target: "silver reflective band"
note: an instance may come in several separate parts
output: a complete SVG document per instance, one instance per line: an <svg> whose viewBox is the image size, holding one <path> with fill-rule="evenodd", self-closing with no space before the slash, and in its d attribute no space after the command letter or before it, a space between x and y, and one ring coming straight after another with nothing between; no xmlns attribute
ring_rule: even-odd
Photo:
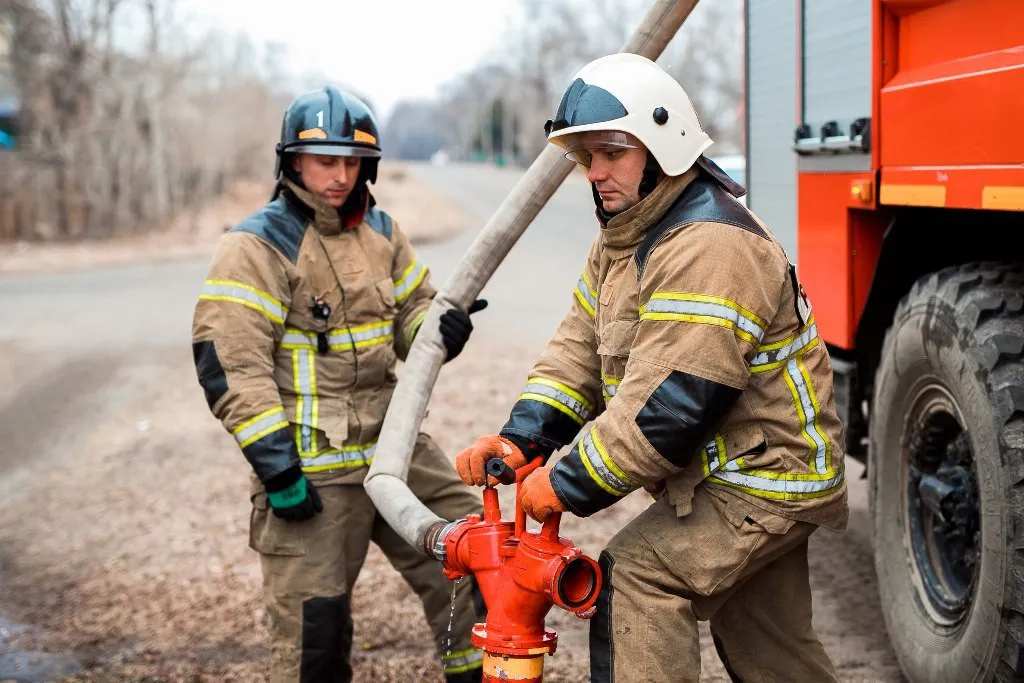
<svg viewBox="0 0 1024 683"><path fill-rule="evenodd" d="M600 478L606 486L602 487L615 495L623 496L632 492L636 487L631 482L625 481L617 475L605 461L593 438L593 428L584 435L582 442L582 456L588 460L593 470Z"/></svg>
<svg viewBox="0 0 1024 683"><path fill-rule="evenodd" d="M534 394L554 400L571 411L585 422L590 419L591 413L589 405L565 392L549 385L535 380L527 384L523 392L525 394Z"/></svg>
<svg viewBox="0 0 1024 683"><path fill-rule="evenodd" d="M776 348L760 348L750 363L751 369L776 364L781 365L794 355L800 352L812 342L817 336L816 323L812 323L808 328L790 341L786 341Z"/></svg>
<svg viewBox="0 0 1024 683"><path fill-rule="evenodd" d="M715 302L670 298L656 298L652 297L645 307L645 314L670 314L698 316L717 319L731 322L740 330L759 340L764 336L764 329L756 322L731 306Z"/></svg>
<svg viewBox="0 0 1024 683"><path fill-rule="evenodd" d="M276 431L276 428L287 425L283 408L276 408L269 410L246 423L233 434L239 446L244 447L253 441L271 431Z"/></svg>
<svg viewBox="0 0 1024 683"><path fill-rule="evenodd" d="M724 471L714 474L711 478L739 486L744 489L759 491L774 495L769 497L784 498L793 497L810 494L820 494L830 491L843 482L846 473L841 470L824 479L815 479L807 478L799 479L766 477L739 471Z"/></svg>
<svg viewBox="0 0 1024 683"><path fill-rule="evenodd" d="M301 455L302 466L305 471L318 471L338 465L350 466L355 465L369 465L372 461L375 450L376 443L363 446L347 446L342 449L331 449L316 455Z"/></svg>
<svg viewBox="0 0 1024 683"><path fill-rule="evenodd" d="M811 465L812 472L825 473L827 469L826 455L828 448L825 437L821 432L818 423L815 402L805 381L804 375L796 360L790 360L786 365L786 372L795 387L801 410L800 417L802 432L807 440L814 445L814 455Z"/></svg>
<svg viewBox="0 0 1024 683"><path fill-rule="evenodd" d="M200 298L208 300L220 300L238 303L261 312L275 322L282 323L287 315L287 310L280 301L257 289L243 283L226 280L218 280L210 279L205 281L201 289Z"/></svg>
<svg viewBox="0 0 1024 683"><path fill-rule="evenodd" d="M449 674L462 672L474 668L479 668L475 665L481 664L483 657L483 651L474 648L445 655L442 657L445 673Z"/></svg>
<svg viewBox="0 0 1024 683"><path fill-rule="evenodd" d="M394 330L391 322L382 322L347 329L333 330L328 333L328 343L335 350L341 349L358 348L390 339ZM281 348L305 348L317 350L317 342L316 333L295 329L288 329L282 337Z"/></svg>
<svg viewBox="0 0 1024 683"><path fill-rule="evenodd" d="M598 302L596 292L590 286L584 273L578 281L576 291L581 298L585 308L591 315L594 315Z"/></svg>
<svg viewBox="0 0 1024 683"><path fill-rule="evenodd" d="M418 260L410 264L407 268L401 279L393 283L393 293L396 303L402 303L422 282L426 274L427 269L424 263Z"/></svg>

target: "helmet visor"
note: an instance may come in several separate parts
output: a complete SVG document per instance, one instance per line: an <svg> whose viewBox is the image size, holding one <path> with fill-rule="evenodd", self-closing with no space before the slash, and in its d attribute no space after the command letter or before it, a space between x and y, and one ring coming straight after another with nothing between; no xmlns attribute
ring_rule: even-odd
<svg viewBox="0 0 1024 683"><path fill-rule="evenodd" d="M587 131L565 136L558 143L566 150L565 157L585 168L590 168L592 161L593 153L627 149L641 149L640 143L632 136L620 131Z"/></svg>
<svg viewBox="0 0 1024 683"><path fill-rule="evenodd" d="M284 152L295 153L305 153L321 155L334 156L367 157L381 157L380 151L374 147L353 145L341 145L334 143L315 143L303 142L305 143L285 147Z"/></svg>
<svg viewBox="0 0 1024 683"><path fill-rule="evenodd" d="M620 100L610 92L598 86L586 83L577 77L564 93L552 120L549 133L556 133L563 129L606 122L622 118L629 114Z"/></svg>

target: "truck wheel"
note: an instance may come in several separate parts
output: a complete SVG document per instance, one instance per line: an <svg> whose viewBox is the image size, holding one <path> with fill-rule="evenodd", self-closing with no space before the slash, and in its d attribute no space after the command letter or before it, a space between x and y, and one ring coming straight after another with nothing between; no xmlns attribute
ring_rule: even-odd
<svg viewBox="0 0 1024 683"><path fill-rule="evenodd" d="M885 338L875 384L869 424L869 496L880 597L888 634L905 675L913 683L1024 682L1024 269L1018 265L982 263L945 269L919 279L900 303Z"/></svg>

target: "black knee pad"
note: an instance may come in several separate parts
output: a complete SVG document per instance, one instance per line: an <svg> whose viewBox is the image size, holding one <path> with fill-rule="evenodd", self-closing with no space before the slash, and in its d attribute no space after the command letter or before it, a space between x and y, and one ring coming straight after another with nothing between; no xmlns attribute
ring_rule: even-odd
<svg viewBox="0 0 1024 683"><path fill-rule="evenodd" d="M349 661L353 635L353 626L349 594L339 596L310 598L303 602L302 626L302 650L300 676L301 683L349 683L352 679L352 669Z"/></svg>
<svg viewBox="0 0 1024 683"><path fill-rule="evenodd" d="M481 683L482 679L482 667L477 668L455 674L447 674L445 678L446 683Z"/></svg>
<svg viewBox="0 0 1024 683"><path fill-rule="evenodd" d="M613 652L611 606L613 590L612 576L615 560L607 550L601 550L598 563L602 573L602 586L596 602L596 613L591 619L589 645L592 683L612 683L614 674L613 667Z"/></svg>

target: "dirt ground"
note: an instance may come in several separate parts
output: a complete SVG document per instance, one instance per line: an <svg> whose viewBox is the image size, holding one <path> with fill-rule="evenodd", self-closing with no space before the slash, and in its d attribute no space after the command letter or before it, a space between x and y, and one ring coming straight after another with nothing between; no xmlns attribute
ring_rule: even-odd
<svg viewBox="0 0 1024 683"><path fill-rule="evenodd" d="M244 181L237 184L220 200L178 216L166 229L145 235L101 242L80 242L64 244L20 242L16 243L0 243L0 273L19 273L65 272L79 269L136 263L142 258L152 262L208 255L223 232L263 205L272 194L273 184ZM388 211L416 245L441 240L463 229L467 223L467 217L458 207L443 198L429 185L409 175L401 162L381 161L377 185L370 186L379 206Z"/></svg>
<svg viewBox="0 0 1024 683"><path fill-rule="evenodd" d="M136 681L264 681L268 653L257 557L247 547L247 467L230 438L209 415L187 359L168 364L154 357L141 393L74 431L82 457L62 468L40 468L25 499L0 511L0 558L5 574L4 608L13 620L39 629L11 637L8 647L73 653L86 668L65 682ZM354 593L356 681L441 680L418 601L380 552L373 547ZM890 667L880 666L887 656L868 635L880 629L871 568L850 555L839 535L817 534L811 567L818 609L815 625L847 681L895 681ZM505 418L531 359L525 354L470 344L463 355L441 373L424 426L451 455L479 434L495 430ZM587 623L553 609L548 623L560 633L560 649L547 663L547 680L580 683L587 681ZM610 535L647 504L642 492L585 522L568 517L562 531L595 558ZM705 629L703 681L727 682ZM825 596L832 590L865 594L839 608ZM108 382L119 385L125 379L112 365Z"/></svg>

